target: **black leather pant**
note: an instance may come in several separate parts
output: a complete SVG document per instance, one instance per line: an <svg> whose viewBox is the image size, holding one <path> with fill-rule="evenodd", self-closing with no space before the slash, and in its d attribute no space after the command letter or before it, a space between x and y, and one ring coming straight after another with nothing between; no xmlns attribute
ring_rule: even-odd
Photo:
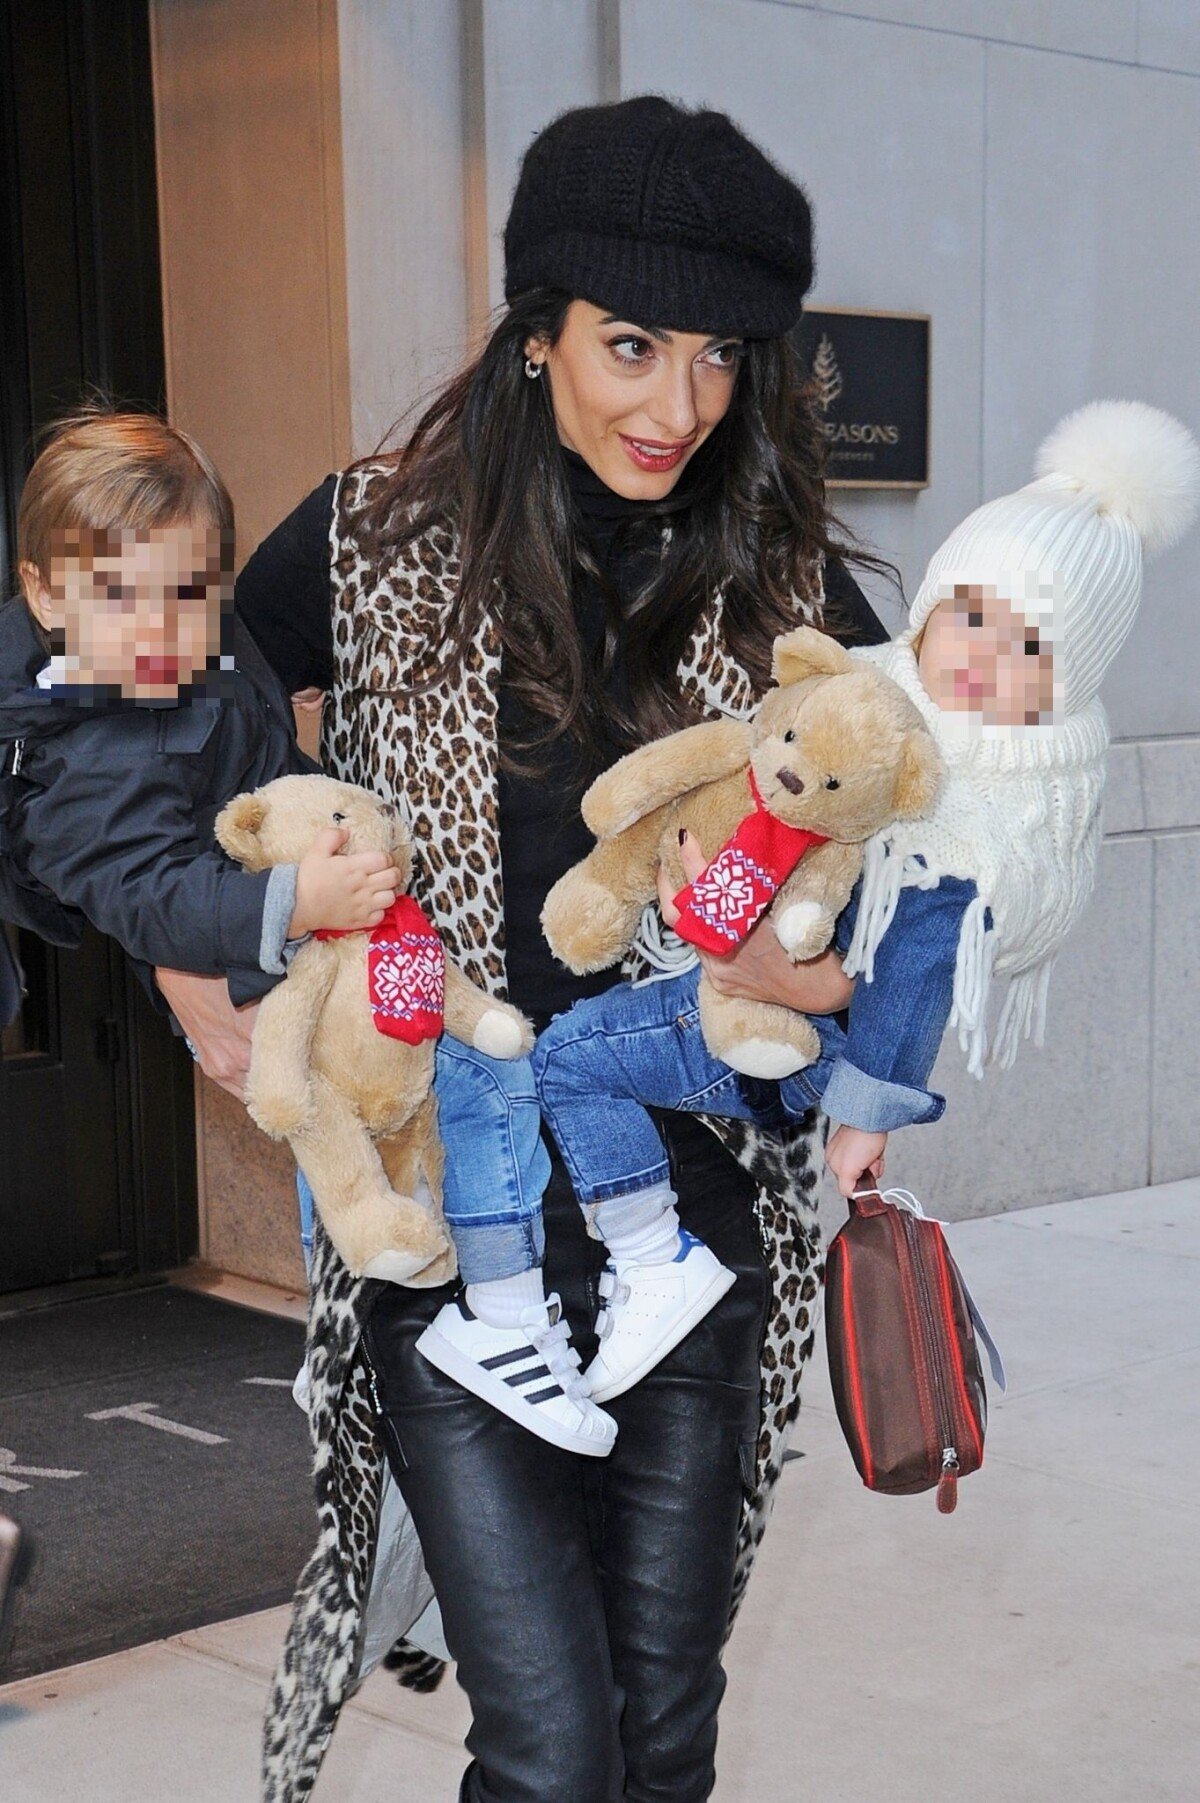
<svg viewBox="0 0 1200 1803"><path fill-rule="evenodd" d="M683 1115L662 1116L683 1223L706 1240L739 1279L715 1309L655 1371L609 1407L621 1426L614 1453L602 1461L556 1450L461 1388L415 1353L415 1338L451 1292L387 1288L376 1305L365 1335L387 1418L389 1459L415 1520L473 1719L467 1744L474 1757L460 1796L469 1803L700 1803L712 1792L718 1708L725 1682L720 1657L730 1598L739 1510L757 1431L760 1344L768 1287L747 1177L702 1124ZM591 1239L557 1156L546 1200L548 1289L560 1292L585 1364L591 1356L602 1248Z"/></svg>

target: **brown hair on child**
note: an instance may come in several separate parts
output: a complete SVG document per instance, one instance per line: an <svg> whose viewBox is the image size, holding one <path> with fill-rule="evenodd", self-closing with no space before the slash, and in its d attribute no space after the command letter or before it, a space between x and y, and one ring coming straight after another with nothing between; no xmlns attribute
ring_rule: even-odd
<svg viewBox="0 0 1200 1803"><path fill-rule="evenodd" d="M230 494L207 453L190 435L155 415L86 407L51 425L23 488L17 523L18 572L27 604L37 582L53 592L52 562L78 534L79 555L86 558L107 533L136 533L180 525L206 525L221 532L232 567L234 515Z"/></svg>

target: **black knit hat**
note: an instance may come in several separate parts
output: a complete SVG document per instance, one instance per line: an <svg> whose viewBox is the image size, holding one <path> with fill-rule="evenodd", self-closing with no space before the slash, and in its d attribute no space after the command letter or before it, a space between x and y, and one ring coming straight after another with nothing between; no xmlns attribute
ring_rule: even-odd
<svg viewBox="0 0 1200 1803"><path fill-rule="evenodd" d="M813 275L811 212L803 190L773 165L723 113L683 109L660 97L650 95L564 113L538 135L524 157L504 236L507 299L540 285L558 288L638 323L671 329L757 337L781 336L797 323Z"/></svg>

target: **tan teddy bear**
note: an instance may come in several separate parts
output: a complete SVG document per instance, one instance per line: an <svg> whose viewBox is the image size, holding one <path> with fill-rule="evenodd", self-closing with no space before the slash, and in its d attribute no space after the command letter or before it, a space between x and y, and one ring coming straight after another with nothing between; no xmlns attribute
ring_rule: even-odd
<svg viewBox="0 0 1200 1803"><path fill-rule="evenodd" d="M827 947L861 868L863 843L893 819L918 817L934 802L942 764L931 736L913 704L892 681L813 628L801 627L777 639L772 662L775 682L752 721L721 720L692 726L629 754L593 783L582 801L584 819L600 843L549 891L541 921L553 953L580 975L609 967L627 953L647 902L656 898L659 861L676 891L685 884L678 834L686 826L710 861L732 842L735 849L709 868L703 888L689 886L690 914L732 950L737 938L735 919L757 898L793 962L813 958ZM746 1075L778 1079L814 1061L820 1052L816 1030L804 1016L789 1008L720 994L705 978L698 986L702 1028L713 1055ZM802 846L801 828L825 841L806 849L772 895L761 850ZM716 940L703 932L686 934L714 950Z"/></svg>
<svg viewBox="0 0 1200 1803"><path fill-rule="evenodd" d="M251 1118L270 1136L287 1140L308 1180L324 1226L343 1261L354 1274L421 1287L443 1283L455 1274L455 1256L444 1229L439 1200L426 1207L414 1196L422 1173L434 1198L440 1198L442 1165L433 1092L435 1038L412 1044L392 1035L404 1016L433 996L447 1032L495 1058L515 1058L532 1048L532 1030L518 1011L485 995L442 954L436 935L409 904L423 931L403 942L386 926L368 931L314 937L294 954L287 977L263 999L254 1031L246 1099ZM348 829L347 852L382 851L390 855L406 888L413 868L410 835L396 808L363 789L321 776L283 777L231 801L216 819L215 836L227 854L254 872L299 860L320 831L332 825ZM393 1020L381 1030L379 1018L389 1011Z"/></svg>

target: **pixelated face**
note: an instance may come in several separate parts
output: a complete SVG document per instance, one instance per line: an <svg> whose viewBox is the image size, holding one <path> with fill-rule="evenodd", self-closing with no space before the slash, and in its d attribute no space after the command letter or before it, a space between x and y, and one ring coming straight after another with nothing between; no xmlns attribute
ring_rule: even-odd
<svg viewBox="0 0 1200 1803"><path fill-rule="evenodd" d="M730 404L744 348L741 340L664 330L621 319L590 303L574 300L567 311L563 328L554 346L531 339L526 354L543 365L542 381L548 381L561 443L581 456L608 487L630 500L658 500L672 492L691 457L724 417Z"/></svg>
<svg viewBox="0 0 1200 1803"><path fill-rule="evenodd" d="M924 687L938 706L947 711L971 713L988 725L1031 726L1052 722L1056 712L1057 695L1052 638L1052 594L1049 589L1024 595L1019 608L995 585L955 584L951 594L941 600L927 619L920 642L919 667Z"/></svg>
<svg viewBox="0 0 1200 1803"><path fill-rule="evenodd" d="M119 688L130 699L168 699L199 676L220 650L222 617L232 607L231 544L218 528L181 525L136 531L63 531L52 540L50 585L32 604L41 622L62 639L68 683Z"/></svg>

